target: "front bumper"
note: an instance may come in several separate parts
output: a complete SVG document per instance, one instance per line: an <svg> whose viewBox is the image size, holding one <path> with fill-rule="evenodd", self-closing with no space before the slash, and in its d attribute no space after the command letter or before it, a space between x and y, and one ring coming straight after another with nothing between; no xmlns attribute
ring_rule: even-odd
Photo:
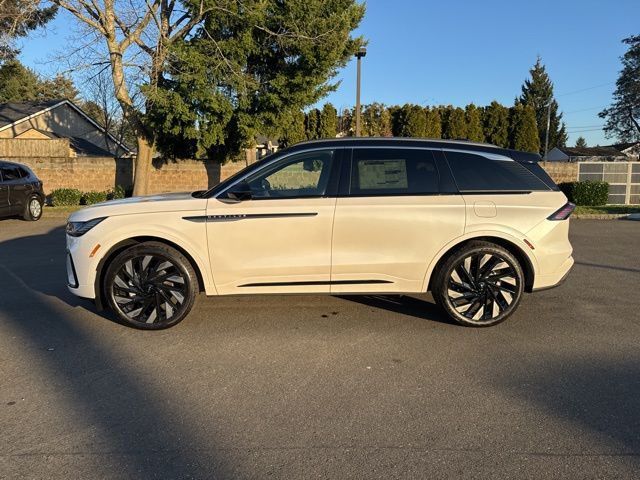
<svg viewBox="0 0 640 480"><path fill-rule="evenodd" d="M67 278L67 286L70 292L75 295L84 298L95 299L95 261L89 258L87 251L87 244L83 242L79 242L77 238L67 236L66 268ZM78 261L83 258L87 258L89 261Z"/></svg>

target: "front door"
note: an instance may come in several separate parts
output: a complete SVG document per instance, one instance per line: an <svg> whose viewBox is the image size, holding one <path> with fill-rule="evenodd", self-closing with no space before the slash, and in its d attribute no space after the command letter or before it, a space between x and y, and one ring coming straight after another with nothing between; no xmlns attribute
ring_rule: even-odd
<svg viewBox="0 0 640 480"><path fill-rule="evenodd" d="M331 293L360 292L422 292L427 268L436 254L452 239L463 234L465 222L465 205L463 200L444 179L446 172L441 175L436 156L441 153L423 149L399 148L354 148L350 163L350 175L342 176L347 185L340 187L341 193L336 206L332 252L332 282Z"/></svg>
<svg viewBox="0 0 640 480"><path fill-rule="evenodd" d="M219 294L257 293L329 293L332 227L335 205L336 170L338 150L318 150L285 156L252 173L244 180L209 200L207 207L207 230L210 260L216 289ZM244 192L243 196L237 195L238 190Z"/></svg>
<svg viewBox="0 0 640 480"><path fill-rule="evenodd" d="M0 216L10 215L11 208L9 202L9 184L3 178L4 167L0 166Z"/></svg>

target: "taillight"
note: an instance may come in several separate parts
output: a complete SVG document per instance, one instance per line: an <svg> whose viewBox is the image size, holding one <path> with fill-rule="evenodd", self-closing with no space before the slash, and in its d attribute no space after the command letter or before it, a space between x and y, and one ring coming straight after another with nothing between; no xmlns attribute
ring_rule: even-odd
<svg viewBox="0 0 640 480"><path fill-rule="evenodd" d="M566 220L571 214L575 210L576 205L570 202L568 202L562 207L546 219L553 221L557 221Z"/></svg>

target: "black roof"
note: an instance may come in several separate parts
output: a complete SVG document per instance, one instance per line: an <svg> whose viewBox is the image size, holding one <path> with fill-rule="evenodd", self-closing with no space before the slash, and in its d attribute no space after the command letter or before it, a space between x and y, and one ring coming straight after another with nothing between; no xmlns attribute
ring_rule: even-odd
<svg viewBox="0 0 640 480"><path fill-rule="evenodd" d="M470 151L479 151L497 154L506 156L520 162L538 162L541 158L539 154L502 148L488 143L479 143L461 140L453 140L391 137L345 137L341 138L305 141L292 146L287 150L292 151L307 148L310 146L345 147L372 146L386 146L425 147L440 149L452 149Z"/></svg>
<svg viewBox="0 0 640 480"><path fill-rule="evenodd" d="M102 156L111 157L114 155L112 153L85 139L80 137L70 137L69 139L71 147L75 150L78 155L83 156Z"/></svg>
<svg viewBox="0 0 640 480"><path fill-rule="evenodd" d="M14 123L18 121L40 112L45 109L50 108L64 101L64 99L53 99L55 100L20 102L13 102L0 104L0 128Z"/></svg>
<svg viewBox="0 0 640 480"><path fill-rule="evenodd" d="M562 152L569 156L576 157L583 156L587 157L594 156L601 156L605 157L610 156L624 156L624 154L617 149L612 147L601 147L598 146L594 147L558 147Z"/></svg>

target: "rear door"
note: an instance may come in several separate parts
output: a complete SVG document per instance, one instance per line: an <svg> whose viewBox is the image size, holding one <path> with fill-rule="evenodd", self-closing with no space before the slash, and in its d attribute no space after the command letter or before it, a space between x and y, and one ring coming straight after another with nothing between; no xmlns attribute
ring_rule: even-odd
<svg viewBox="0 0 640 480"><path fill-rule="evenodd" d="M463 234L465 222L465 206L462 197L456 193L449 172L440 170L441 152L422 148L392 147L353 148L346 174L341 177L340 194L336 207L332 245L331 293L363 292L421 292L428 264L440 249L452 239Z"/></svg>

